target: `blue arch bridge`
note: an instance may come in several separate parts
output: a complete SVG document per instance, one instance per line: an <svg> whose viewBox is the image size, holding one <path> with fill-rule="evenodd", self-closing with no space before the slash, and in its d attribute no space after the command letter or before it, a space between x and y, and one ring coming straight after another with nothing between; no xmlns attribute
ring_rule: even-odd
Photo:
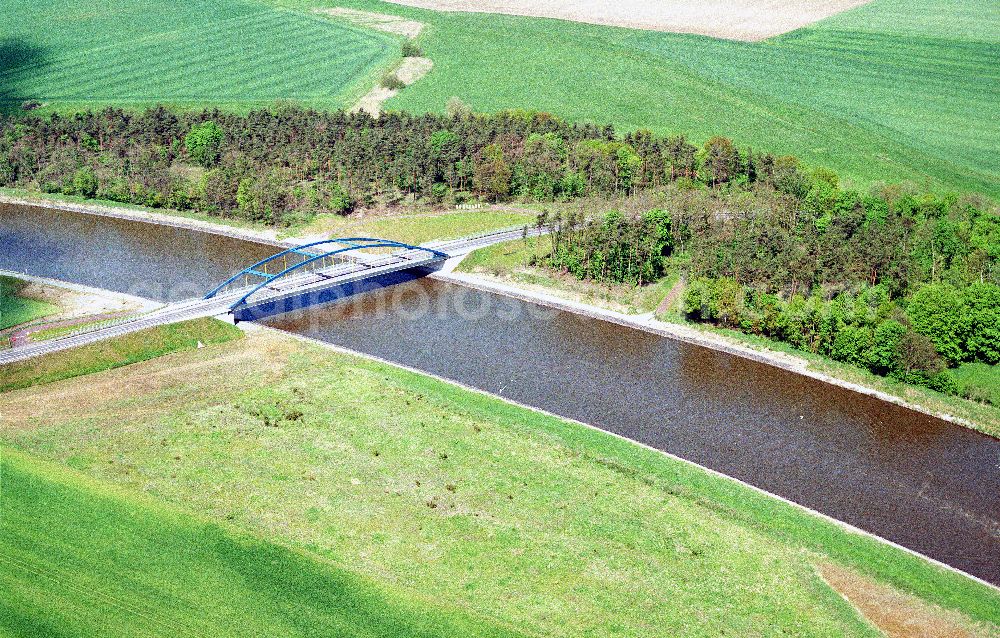
<svg viewBox="0 0 1000 638"><path fill-rule="evenodd" d="M262 260L238 272L205 295L204 300L223 299L236 320L250 320L287 312L319 303L326 303L343 297L421 277L438 268L451 256L448 252L429 246L417 246L385 239L366 237L348 237L318 241L290 248Z"/></svg>
<svg viewBox="0 0 1000 638"><path fill-rule="evenodd" d="M445 242L436 242L417 246L379 238L353 237L330 239L289 247L240 271L210 291L203 297L170 304L152 312L89 326L63 337L0 351L0 365L10 363L156 326L202 317L232 314L236 321L257 319L317 304L330 302L356 293L383 287L421 277L441 267L447 259L493 244L543 233L546 229L518 227Z"/></svg>

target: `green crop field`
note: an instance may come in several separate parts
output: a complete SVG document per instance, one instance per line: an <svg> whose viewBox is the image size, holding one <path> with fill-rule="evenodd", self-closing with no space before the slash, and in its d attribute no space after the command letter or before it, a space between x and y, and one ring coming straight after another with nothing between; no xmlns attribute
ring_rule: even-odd
<svg viewBox="0 0 1000 638"><path fill-rule="evenodd" d="M543 109L571 119L613 123L625 129L647 128L659 132L682 132L699 142L718 133L771 152L796 154L813 164L828 166L861 185L876 181L912 180L938 188L973 190L1000 196L1000 156L994 151L1000 135L1000 64L1000 5L990 0L880 0L788 34L759 43L732 42L700 36L629 30L543 19L425 11L372 0L345 0L335 4L408 16L429 24L419 43L436 64L429 75L388 102L388 108L442 112L448 97L458 96L478 111L512 108ZM324 4L315 0L270 0L275 3L302 8Z"/></svg>
<svg viewBox="0 0 1000 638"><path fill-rule="evenodd" d="M31 98L63 111L106 104L133 105L164 103L182 106L222 106L236 109L286 98L328 108L346 107L365 92L398 53L398 39L314 15L241 0L175 0L168 2L161 0L79 0L75 2L0 0L5 20L0 35L0 108L12 110Z"/></svg>

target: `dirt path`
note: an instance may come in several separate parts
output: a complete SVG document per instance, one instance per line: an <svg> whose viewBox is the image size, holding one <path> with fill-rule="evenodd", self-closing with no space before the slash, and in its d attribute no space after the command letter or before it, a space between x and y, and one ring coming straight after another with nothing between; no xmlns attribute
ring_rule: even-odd
<svg viewBox="0 0 1000 638"><path fill-rule="evenodd" d="M974 638L991 635L987 628L979 626L961 613L944 609L863 576L854 571L832 564L821 565L819 572L823 580L854 607L862 616L890 638Z"/></svg>
<svg viewBox="0 0 1000 638"><path fill-rule="evenodd" d="M404 85L409 86L426 75L431 70L433 63L429 58L419 57L406 57L394 73L401 80ZM384 102L400 92L394 89L389 89L380 85L376 85L366 95L362 97L352 110L352 112L366 111L374 117L379 117Z"/></svg>
<svg viewBox="0 0 1000 638"><path fill-rule="evenodd" d="M316 9L314 12L337 18L341 18L355 25L398 35L402 35L411 39L416 38L421 32L425 25L420 22L393 15L352 9L341 7Z"/></svg>
<svg viewBox="0 0 1000 638"><path fill-rule="evenodd" d="M159 307L158 302L120 293L4 270L0 270L0 275L10 276L26 281L27 285L20 291L20 295L58 306L59 312L39 319L0 330L0 344L9 343L13 347L30 343L32 334L50 328L68 326L114 318Z"/></svg>
<svg viewBox="0 0 1000 638"><path fill-rule="evenodd" d="M684 290L684 283L682 279L674 284L668 293L660 303L655 310L654 316L664 314L670 310L676 300Z"/></svg>
<svg viewBox="0 0 1000 638"><path fill-rule="evenodd" d="M368 28L406 37L410 40L417 38L425 27L424 23L399 16L339 7L321 9L314 9L316 13L344 20L359 27ZM355 113L364 111L376 118L381 114L383 103L397 94L399 90L387 88L378 83L354 105L351 111ZM393 73L406 87L425 76L434 65L431 59L423 57L405 57Z"/></svg>

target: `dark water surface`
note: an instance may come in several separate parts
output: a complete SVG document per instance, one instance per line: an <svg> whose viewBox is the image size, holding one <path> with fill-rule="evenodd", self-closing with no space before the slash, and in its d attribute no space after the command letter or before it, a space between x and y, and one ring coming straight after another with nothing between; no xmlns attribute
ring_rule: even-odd
<svg viewBox="0 0 1000 638"><path fill-rule="evenodd" d="M268 319L267 324L409 365L609 430L718 470L905 545L995 583L1000 583L1000 441L893 405L768 366L625 327L458 286L425 279L323 307ZM163 300L198 296L243 266L275 252L275 247L192 231L86 215L0 205L0 267Z"/></svg>
<svg viewBox="0 0 1000 638"><path fill-rule="evenodd" d="M720 471L880 535L998 584L1000 577L1000 441L906 409L772 367L610 323L429 279L422 280L333 305L266 319L264 323L424 370L614 432Z"/></svg>
<svg viewBox="0 0 1000 638"><path fill-rule="evenodd" d="M192 230L43 208L0 204L0 268L131 294L159 301L172 301L201 296L231 275L248 265L278 251L277 247Z"/></svg>

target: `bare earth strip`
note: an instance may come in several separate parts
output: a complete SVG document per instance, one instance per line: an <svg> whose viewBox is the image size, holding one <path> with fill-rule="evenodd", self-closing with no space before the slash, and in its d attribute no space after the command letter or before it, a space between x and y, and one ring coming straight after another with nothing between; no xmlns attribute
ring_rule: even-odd
<svg viewBox="0 0 1000 638"><path fill-rule="evenodd" d="M874 625L889 638L977 638L991 635L989 628L978 625L958 612L946 610L863 576L852 570L830 563L820 566L820 574L827 584L847 600L863 617Z"/></svg>
<svg viewBox="0 0 1000 638"><path fill-rule="evenodd" d="M428 73L433 65L432 59L421 57L405 57L395 72L396 76L407 86L418 80ZM352 110L352 112L365 111L377 118L381 111L381 107L384 102L397 94L397 90L386 88L380 85L376 85L366 95L362 97Z"/></svg>
<svg viewBox="0 0 1000 638"><path fill-rule="evenodd" d="M476 12L560 19L588 23L660 31L698 34L734 40L758 41L800 28L849 9L866 4L872 0L704 0L696 2L685 0L618 0L612 3L605 0L390 0L396 4L442 11Z"/></svg>
<svg viewBox="0 0 1000 638"><path fill-rule="evenodd" d="M392 15L351 9L340 7L317 9L315 11L322 14L344 19L349 22L358 26L365 27L411 38L416 38L424 27L423 23Z"/></svg>
<svg viewBox="0 0 1000 638"><path fill-rule="evenodd" d="M357 26L372 29L403 36L411 40L416 38L424 28L424 23L393 15L338 7L313 10L317 13L345 20ZM404 57L399 66L394 73L403 84L408 86L428 73L433 65L432 59L421 57ZM381 112L381 107L384 102L397 94L399 90L389 89L377 84L355 104L351 111L356 112L364 111L377 118Z"/></svg>

